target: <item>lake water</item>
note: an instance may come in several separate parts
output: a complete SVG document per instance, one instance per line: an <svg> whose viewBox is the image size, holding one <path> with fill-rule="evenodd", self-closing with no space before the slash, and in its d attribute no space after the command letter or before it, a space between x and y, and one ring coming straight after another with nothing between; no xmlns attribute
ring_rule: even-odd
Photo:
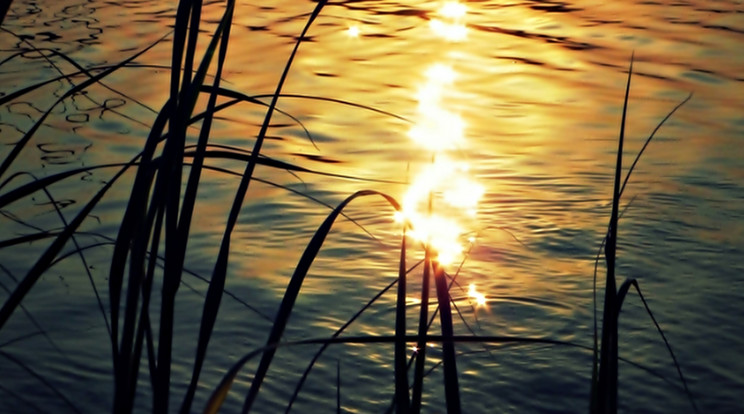
<svg viewBox="0 0 744 414"><path fill-rule="evenodd" d="M738 413L744 411L744 143L744 2L740 1L469 1L461 17L448 17L438 1L346 1L326 5L293 64L284 92L352 102L395 114L401 118L336 102L286 97L278 106L301 121L312 135L315 146L294 120L277 113L263 154L314 170L375 180L351 180L258 167L256 176L334 205L357 190L376 189L401 199L418 172L431 163L432 154L409 137L415 126L426 122L426 98L443 108L433 130L462 119L462 140L447 155L469 166L466 175L485 189L475 217L466 217L467 235L476 237L457 279L464 288L452 291L464 319L476 334L549 338L592 347L593 264L609 219L615 156L628 64L635 54L627 127L626 167L659 121L691 92L694 96L660 130L633 173L623 197L625 209L619 227L618 282L635 277L672 346L701 412ZM106 303L111 244L132 185L127 175L107 195L82 228L76 242L86 247L84 265L76 254L63 257L37 284L0 334L0 412L107 412L112 406L111 346L90 280ZM43 1L15 0L0 31L0 60L28 51L0 64L0 93L5 94L75 71L74 65L55 55L46 60L29 48L56 49L86 68L117 64L171 31L177 2ZM171 37L166 38L134 63L56 107L3 179L18 171L41 177L77 167L128 161L137 154L168 94ZM357 222L340 219L308 275L285 336L287 340L327 337L396 277L400 231L388 206L370 197L353 202L346 213ZM457 345L463 412L586 412L591 375L592 352L578 347ZM233 240L227 290L265 315L273 316L299 256L330 208L282 188L253 181ZM270 0L259 2L238 1L223 86L251 95L272 94L288 56L315 2ZM620 411L653 413L692 412L669 354L635 291L630 293L620 315ZM295 412L335 411L337 367L342 377L341 397L343 412L383 412L389 407L393 390L392 345L343 345L327 350L294 407ZM231 297L224 298L194 406L199 410L232 361L264 344L271 323ZM238 178L209 170L200 191L186 265L195 275L210 276ZM205 283L188 273L178 294L171 407L177 409L190 375ZM70 83L57 80L0 108L0 160ZM316 348L300 347L279 351L255 412L282 412L299 376ZM1 239L62 227L46 195L39 193L0 209ZM263 107L241 104L220 113L212 142L250 149L263 117ZM116 170L102 168L48 188L68 220ZM49 243L46 239L0 249L0 298L5 298ZM391 289L348 329L347 335L392 335L395 294ZM440 366L426 379L425 412L444 411ZM238 410L255 365L248 364L227 401L227 412ZM466 299L470 282L487 297L487 306L473 309ZM150 395L144 365L137 411L149 411ZM222 2L209 2L204 17L210 31L222 13ZM11 181L0 194L33 178L24 174ZM453 79L427 75L432 67L443 68ZM411 243L410 264L423 256ZM417 281L411 280L411 304L417 300ZM457 320L455 333L468 334L465 323ZM416 322L416 306L410 306L410 327ZM217 164L241 172L240 163ZM433 82L438 96L424 95ZM435 363L440 352L435 346L429 354Z"/></svg>

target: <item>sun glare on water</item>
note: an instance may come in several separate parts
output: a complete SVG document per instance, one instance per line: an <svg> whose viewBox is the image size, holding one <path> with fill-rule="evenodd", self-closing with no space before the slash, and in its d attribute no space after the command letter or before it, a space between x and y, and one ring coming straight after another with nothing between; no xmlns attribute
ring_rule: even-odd
<svg viewBox="0 0 744 414"><path fill-rule="evenodd" d="M358 26L354 25L355 26L350 26L347 30L347 36L354 38L359 37L360 33L360 30Z"/></svg>
<svg viewBox="0 0 744 414"><path fill-rule="evenodd" d="M442 4L437 13L438 18L432 18L429 23L431 28L435 35L454 42L465 40L467 36L467 27L463 21L467 12L467 7L463 4L456 1L447 1Z"/></svg>
<svg viewBox="0 0 744 414"><path fill-rule="evenodd" d="M485 295L477 291L475 284L471 283L469 286L468 294L469 298L473 299L475 301L476 307L482 307L486 306L487 302Z"/></svg>
<svg viewBox="0 0 744 414"><path fill-rule="evenodd" d="M458 73L449 65L438 63L429 67L424 73L425 81L418 91L418 118L408 134L413 141L432 154L431 163L423 167L413 180L402 201L402 211L395 216L397 220L411 225L409 236L425 244L435 256L435 260L444 266L462 258L465 244L463 240L468 232L467 224L472 223L476 214L478 202L484 193L483 187L471 179L467 162L452 158L453 151L463 149L466 125L461 116L447 107L444 96L454 89ZM438 14L449 21L459 23L466 13L465 6L457 2L447 2L439 9ZM437 29L432 27L433 31L438 34Z"/></svg>

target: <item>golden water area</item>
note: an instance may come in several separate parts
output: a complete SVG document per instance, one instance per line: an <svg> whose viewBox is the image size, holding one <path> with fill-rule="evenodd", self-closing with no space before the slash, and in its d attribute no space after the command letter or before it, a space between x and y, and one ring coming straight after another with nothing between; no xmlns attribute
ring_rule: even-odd
<svg viewBox="0 0 744 414"><path fill-rule="evenodd" d="M597 256L597 309L602 310L605 264L599 251L610 217L614 169L628 69L633 61L626 130L624 172L655 128L689 93L693 96L658 130L633 172L622 197L617 266L618 283L634 277L672 347L700 412L742 413L744 329L744 57L744 1L636 1L341 1L328 3L307 34L291 67L262 154L324 175L258 166L233 237L227 286L194 406L201 410L211 390L235 360L264 344L284 289L307 243L332 208L357 190L374 189L396 198L403 206L397 213L379 198L355 199L332 229L303 286L285 336L288 341L329 336L397 277L400 243L406 228L409 265L424 258L424 245L458 282L452 289L456 333L551 338L578 346L462 344L457 350L463 412L587 412L591 377L595 265ZM76 71L70 60L31 49L57 50L87 69L116 64L155 43L154 48L108 78L58 105L2 180L17 172L17 183L79 167L126 162L140 152L149 129L168 96L172 26L177 2L43 1L14 0L0 31L0 96ZM79 242L86 247L85 263L76 255L64 256L40 281L0 334L0 413L75 411L38 378L49 382L82 413L108 412L112 404L111 346L92 285L106 302L111 249L132 184L133 174L116 184L82 227ZM315 2L302 0L237 1L222 86L268 102ZM171 400L180 400L188 384L207 276L211 273L242 164L234 160L214 161L214 166L235 172L204 171L177 309ZM636 292L630 291L619 319L619 411L652 413L693 412L668 351ZM385 412L392 405L393 346L364 344L331 347L318 362L292 411L329 413L337 408L337 375L342 374L341 412ZM70 83L57 79L0 108L0 160ZM316 348L298 347L280 351L254 411L281 412ZM250 150L266 113L264 106L242 103L219 112L211 142ZM58 230L61 222L46 195L0 209L0 239L18 237L36 228ZM68 219L114 174L114 169L100 168L48 189ZM0 250L1 301L49 243L41 240ZM345 332L349 335L393 335L396 289L390 289ZM423 412L444 411L439 345L432 343ZM256 362L247 364L226 402L225 412L239 411ZM207 2L200 51L224 10L223 2ZM409 283L409 327L416 324L421 280L415 269ZM150 411L149 380L142 375L137 412Z"/></svg>

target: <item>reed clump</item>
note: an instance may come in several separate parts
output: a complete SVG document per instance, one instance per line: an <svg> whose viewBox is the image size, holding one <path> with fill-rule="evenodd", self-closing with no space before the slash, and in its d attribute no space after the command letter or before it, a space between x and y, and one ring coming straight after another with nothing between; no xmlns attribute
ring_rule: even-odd
<svg viewBox="0 0 744 414"><path fill-rule="evenodd" d="M474 343L487 345L517 343L575 347L594 351L589 409L593 413L617 412L618 319L623 302L631 287L635 288L668 347L692 406L697 409L666 338L645 302L637 281L629 278L618 289L614 272L622 192L632 171L656 130L650 135L620 185L625 124L632 66L629 73L619 140L611 217L603 244L607 266L601 340L595 325L594 347L540 337L455 334L453 324L459 312L450 293L458 274L449 275L429 247L424 245L424 260L411 266L407 262L408 245L405 233L401 237L397 279L377 294L330 337L286 342L283 336L307 274L336 221L350 203L369 197L382 198L393 212L402 208L394 197L374 190L358 191L333 208L310 239L285 290L264 345L232 362L219 384L211 384L211 394L205 407L193 406L222 299L228 293L225 289L233 232L258 165L290 171L325 174L268 157L261 152L284 86L294 59L311 26L328 2L317 1L288 59L272 95L252 96L223 87L221 82L236 5L235 0L226 0L222 17L209 37L204 53L197 57L197 43L202 37L202 1L179 0L174 23L169 95L157 114L140 153L126 162L80 167L16 185L20 174L9 174L18 157L58 105L132 63L155 44L112 66L85 69L61 54L50 51L42 56L63 58L74 64L78 71L60 76L74 85L57 98L11 148L0 165L0 209L45 191L49 186L101 168L115 171L102 187L87 200L69 222L60 212L61 227L54 231L42 231L0 241L0 249L31 242L49 242L44 251L10 290L0 310L0 331L14 314L23 310L23 300L62 255L64 246L74 243L74 252L85 262L85 251L75 240L83 222L90 219L95 208L126 173L133 175L130 195L113 246L108 275L108 298L95 294L108 331L114 388L111 412L133 413L140 386L149 386L152 412L219 412L236 378L250 360L259 359L241 410L251 412L279 347L319 346L286 406L289 412L310 371L328 347L340 344L389 343L394 349L394 391L390 398L390 410L400 413L420 413L427 370L427 343L442 344L442 383L447 413L461 413L457 344ZM245 164L233 197L204 299L189 383L183 393L177 394L172 383L176 302L186 272L185 263L197 196L204 169L213 168L208 162L223 159ZM266 114L251 149L221 146L210 141L212 128L220 111L237 104L261 105ZM395 286L394 336L347 336L343 334L371 305ZM417 324L412 335L407 324L409 277L421 276ZM0 105L5 105L43 86L43 82L1 96ZM304 97L300 99L324 99L369 110L377 109L324 97ZM51 384L40 379L74 410L80 410ZM438 315L441 332L433 333L431 328ZM196 144L190 144L186 137L196 131ZM11 361L13 356L0 350L0 356ZM416 351L411 357L408 344L416 344ZM668 114L657 130L683 103ZM83 82L71 82L83 75Z"/></svg>

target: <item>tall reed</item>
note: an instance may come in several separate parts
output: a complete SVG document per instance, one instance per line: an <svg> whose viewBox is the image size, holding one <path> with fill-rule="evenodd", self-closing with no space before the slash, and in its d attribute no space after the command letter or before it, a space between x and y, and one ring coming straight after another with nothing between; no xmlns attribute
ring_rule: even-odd
<svg viewBox="0 0 744 414"><path fill-rule="evenodd" d="M636 279L626 279L618 290L615 273L621 196L634 169L643 153L659 129L675 112L691 98L692 93L671 110L654 129L647 139L633 162L621 184L623 151L627 113L633 67L634 56L632 54L628 72L628 77L625 91L616 158L615 172L611 213L607 233L601 245L604 249L607 271L605 282L604 308L602 315L602 327L601 344L598 350L596 318L596 305L595 309L594 354L590 403L590 412L600 414L613 414L617 412L618 402L618 320L623 303L630 286L635 287L649 315L660 334L671 356L692 407L697 413L697 407L688 388L680 367L669 343L647 304ZM596 288L596 267L595 269L595 290Z"/></svg>

